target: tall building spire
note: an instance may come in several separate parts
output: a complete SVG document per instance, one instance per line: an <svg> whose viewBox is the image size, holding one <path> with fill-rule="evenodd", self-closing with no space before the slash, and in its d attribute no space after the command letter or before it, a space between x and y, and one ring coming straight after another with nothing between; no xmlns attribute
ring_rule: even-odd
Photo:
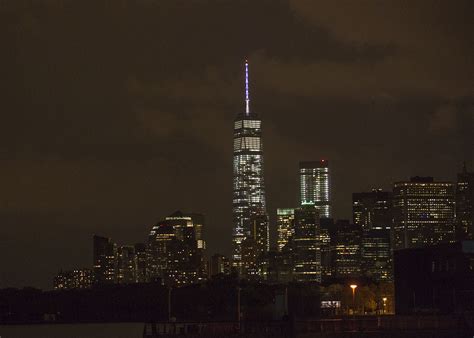
<svg viewBox="0 0 474 338"><path fill-rule="evenodd" d="M248 61L246 58L245 63L245 93L246 111L246 115L249 115L250 111L249 104L250 104L249 93L249 76L248 65Z"/></svg>
<svg viewBox="0 0 474 338"><path fill-rule="evenodd" d="M263 164L262 120L256 114L250 111L248 61L245 60L245 101L246 107L245 112L239 112L234 120L233 155L233 199L232 203L233 225L233 244L232 265L240 275L248 277L257 273L255 262L256 256L253 252L264 253L269 250L269 237L268 216L266 210Z"/></svg>

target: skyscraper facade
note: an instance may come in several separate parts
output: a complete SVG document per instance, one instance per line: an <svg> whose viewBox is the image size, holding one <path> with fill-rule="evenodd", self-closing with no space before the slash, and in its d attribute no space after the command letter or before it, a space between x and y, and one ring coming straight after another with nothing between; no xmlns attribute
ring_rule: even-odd
<svg viewBox="0 0 474 338"><path fill-rule="evenodd" d="M392 193L378 189L374 189L370 192L352 193L353 209L353 222L362 228L361 255L361 266L362 274L377 282L392 280L392 256L390 236L392 217Z"/></svg>
<svg viewBox="0 0 474 338"><path fill-rule="evenodd" d="M108 238L95 235L93 237L93 265L94 281L99 284L111 284L116 282L117 278L117 245Z"/></svg>
<svg viewBox="0 0 474 338"><path fill-rule="evenodd" d="M336 242L336 230L334 220L331 218L321 218L320 221L320 233L321 255L321 266L322 282L324 283L330 280L334 277L335 271L334 263Z"/></svg>
<svg viewBox="0 0 474 338"><path fill-rule="evenodd" d="M277 250L281 252L283 248L288 242L289 238L294 234L294 216L295 208L278 208L277 211Z"/></svg>
<svg viewBox="0 0 474 338"><path fill-rule="evenodd" d="M124 245L118 247L117 254L117 261L116 282L120 284L129 284L137 282L137 261L135 251L135 247L132 245Z"/></svg>
<svg viewBox="0 0 474 338"><path fill-rule="evenodd" d="M217 254L212 255L210 259L209 270L209 277L211 277L220 274L226 275L230 274L230 264L229 260L226 256L219 254L215 253Z"/></svg>
<svg viewBox="0 0 474 338"><path fill-rule="evenodd" d="M362 229L360 225L352 224L347 220L338 220L335 225L335 235L334 258L335 276L338 278L350 278L359 277L361 274L361 247Z"/></svg>
<svg viewBox="0 0 474 338"><path fill-rule="evenodd" d="M465 164L464 163L463 171L457 175L456 194L456 238L459 240L474 239L474 172L468 172Z"/></svg>
<svg viewBox="0 0 474 338"><path fill-rule="evenodd" d="M188 214L177 211L156 224L150 232L148 239L148 253L149 259L148 268L151 280L155 280L160 279L163 284L177 286L192 284L204 279L207 275L206 268L204 262L204 249L205 245L202 238L199 240L195 239L202 234L202 227L204 223L204 216L200 214ZM195 221L198 227L195 227Z"/></svg>
<svg viewBox="0 0 474 338"><path fill-rule="evenodd" d="M83 289L87 289L92 287L93 283L94 277L93 271L89 269L75 269L68 271L60 271L54 279L54 284L53 286L55 290Z"/></svg>
<svg viewBox="0 0 474 338"><path fill-rule="evenodd" d="M260 222L263 217L266 223L264 231L267 233L266 240L269 240L268 216L266 211L266 207L264 183L262 132L262 122L256 113L250 110L250 104L248 84L248 64L246 61L245 66L245 89L246 94L245 98L246 108L244 113L239 113L234 121L233 154L233 242L232 265L238 273L242 273L242 244L246 238L251 237L252 229L252 225L256 218ZM266 251L268 251L269 245L269 241L264 246Z"/></svg>
<svg viewBox="0 0 474 338"><path fill-rule="evenodd" d="M136 243L134 246L136 258L136 279L137 283L144 283L148 281L148 253L146 249L146 245L143 243Z"/></svg>
<svg viewBox="0 0 474 338"><path fill-rule="evenodd" d="M361 226L363 230L370 230L375 229L390 230L392 218L391 213L391 192L383 191L380 189L374 189L370 192L352 193L353 213L353 223Z"/></svg>
<svg viewBox="0 0 474 338"><path fill-rule="evenodd" d="M320 226L320 221L318 212L315 206L311 205L306 205L295 210L294 233L293 240L294 262L294 268L293 275L296 281L305 282L321 282L321 249Z"/></svg>
<svg viewBox="0 0 474 338"><path fill-rule="evenodd" d="M301 205L314 205L319 212L320 217L328 218L331 217L330 189L329 178L329 169L327 160L321 160L319 161L300 162L299 166L300 184L300 199Z"/></svg>
<svg viewBox="0 0 474 338"><path fill-rule="evenodd" d="M390 234L389 230L381 229L373 229L369 230L364 230L362 234L361 251L361 265L362 273L366 276L377 282L391 281L393 277L392 268L392 254L390 242Z"/></svg>
<svg viewBox="0 0 474 338"><path fill-rule="evenodd" d="M455 230L455 203L454 184L450 182L435 182L432 177L413 177L408 181L395 183L393 189L393 249L399 249L423 247L445 242L453 242Z"/></svg>

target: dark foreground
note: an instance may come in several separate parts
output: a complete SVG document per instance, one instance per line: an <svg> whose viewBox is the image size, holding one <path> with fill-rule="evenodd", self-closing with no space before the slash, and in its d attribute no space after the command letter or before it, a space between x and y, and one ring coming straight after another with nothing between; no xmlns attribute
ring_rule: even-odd
<svg viewBox="0 0 474 338"><path fill-rule="evenodd" d="M9 325L0 326L0 337L5 338L98 338L154 338L161 337L165 338L180 337L196 338L201 337L215 338L220 337L244 337L307 338L311 337L320 338L356 338L360 337L405 338L416 337L425 338L470 338L474 336L473 317L446 316L365 316L312 320L289 320L277 321L233 322L181 322L171 323L167 322L149 323L110 323Z"/></svg>
<svg viewBox="0 0 474 338"><path fill-rule="evenodd" d="M395 338L402 337L454 337L474 337L474 330L471 318L464 316L363 316L359 317L351 317L311 320L291 320L260 322L229 322L159 323L147 323L144 328L143 338L167 337L275 337L326 337L330 338L349 337L391 337Z"/></svg>

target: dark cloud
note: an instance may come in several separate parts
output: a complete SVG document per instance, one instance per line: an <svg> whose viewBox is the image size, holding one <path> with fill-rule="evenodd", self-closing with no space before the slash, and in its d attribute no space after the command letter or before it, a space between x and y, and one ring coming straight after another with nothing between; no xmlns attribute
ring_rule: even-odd
<svg viewBox="0 0 474 338"><path fill-rule="evenodd" d="M472 23L472 2L410 2L343 1L333 4L302 0L280 1L189 0L171 1L21 1L0 1L0 74L0 181L3 193L0 210L2 250L13 255L2 255L0 286L30 284L50 288L51 275L59 268L90 265L91 233L108 235L122 242L143 240L151 223L177 209L205 212L208 221L207 234L210 250L229 253L231 229L232 120L242 108L242 59L250 58L252 107L264 118L265 167L269 209L273 222L276 208L296 205L298 193L297 161L327 157L331 163L335 217L350 218L350 193L376 187L390 188L391 182L414 175L433 175L442 179L453 179L463 160L472 161L473 108ZM36 270L20 268L27 263Z"/></svg>

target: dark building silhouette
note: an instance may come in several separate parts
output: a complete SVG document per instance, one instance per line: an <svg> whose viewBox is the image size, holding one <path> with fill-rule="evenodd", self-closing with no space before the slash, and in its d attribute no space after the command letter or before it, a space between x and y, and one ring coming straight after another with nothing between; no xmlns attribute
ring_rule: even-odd
<svg viewBox="0 0 474 338"><path fill-rule="evenodd" d="M319 161L310 161L300 162L299 166L300 184L300 201L301 205L314 205L319 212L320 217L331 218L331 213L329 171L328 160L321 160Z"/></svg>
<svg viewBox="0 0 474 338"><path fill-rule="evenodd" d="M135 247L132 245L126 245L122 246L119 246L117 250L117 261L116 282L120 284L128 284L137 282L137 259L135 251Z"/></svg>
<svg viewBox="0 0 474 338"><path fill-rule="evenodd" d="M334 220L330 218L320 218L320 233L321 255L321 266L322 282L325 283L333 279L335 275L334 261L335 259L335 250L336 232Z"/></svg>
<svg viewBox="0 0 474 338"><path fill-rule="evenodd" d="M294 236L292 237L293 261L294 266L293 275L294 280L302 282L321 282L321 247L320 232L319 213L317 209L314 205L308 205L295 209L294 230Z"/></svg>
<svg viewBox="0 0 474 338"><path fill-rule="evenodd" d="M95 283L102 284L114 284L117 280L117 245L108 238L95 235L93 237L93 267L94 279Z"/></svg>
<svg viewBox="0 0 474 338"><path fill-rule="evenodd" d="M228 275L231 271L230 262L228 258L226 256L219 254L215 253L217 254L212 255L210 260L209 269L209 276L211 277L220 274Z"/></svg>
<svg viewBox="0 0 474 338"><path fill-rule="evenodd" d="M171 242L176 236L173 225L167 223L164 221L153 226L148 238L147 250L148 252L147 259L148 257L147 268L148 278L150 281L154 281L158 279L162 279L168 267L171 253Z"/></svg>
<svg viewBox="0 0 474 338"><path fill-rule="evenodd" d="M362 227L361 248L361 274L366 276L376 282L388 281L392 280L392 260L390 231L392 222L392 193L384 191L380 189L374 189L370 192L352 193L353 223Z"/></svg>
<svg viewBox="0 0 474 338"><path fill-rule="evenodd" d="M408 181L395 183L393 190L393 249L397 249L421 247L454 241L454 233L455 225L454 223L455 207L454 184L449 182L435 182L432 177L413 177Z"/></svg>
<svg viewBox="0 0 474 338"><path fill-rule="evenodd" d="M144 283L148 281L148 265L147 267L148 259L148 253L146 249L146 245L143 243L138 243L133 247L135 248L136 262L136 282L139 283Z"/></svg>
<svg viewBox="0 0 474 338"><path fill-rule="evenodd" d="M379 282L392 281L393 277L392 268L392 254L390 236L390 231L383 229L370 229L362 232L361 251L361 273L375 282Z"/></svg>
<svg viewBox="0 0 474 338"><path fill-rule="evenodd" d="M272 250L265 254L260 261L260 269L263 280L267 283L273 284L274 283L288 283L294 280L294 263L293 254L291 248L291 242L280 251Z"/></svg>
<svg viewBox="0 0 474 338"><path fill-rule="evenodd" d="M85 289L88 289L92 287L94 279L94 275L92 270L84 268L85 269L77 269L66 271L60 271L54 279L53 287L56 290Z"/></svg>
<svg viewBox="0 0 474 338"><path fill-rule="evenodd" d="M398 250L394 252L395 305L396 314L408 314L418 312L424 313L431 312L439 313L470 312L474 311L474 241L463 241L454 243L441 244L429 247Z"/></svg>
<svg viewBox="0 0 474 338"><path fill-rule="evenodd" d="M334 274L336 278L341 279L359 277L361 274L361 251L362 227L356 224L352 224L347 220L338 220L335 225L334 256Z"/></svg>
<svg viewBox="0 0 474 338"><path fill-rule="evenodd" d="M384 191L380 189L374 189L370 192L352 193L352 201L353 223L361 226L363 230L380 229L385 229L389 230L391 228L392 216L391 210L392 200L392 193Z"/></svg>
<svg viewBox="0 0 474 338"><path fill-rule="evenodd" d="M463 171L457 175L456 194L456 236L457 240L474 239L474 172L468 172L464 162Z"/></svg>

